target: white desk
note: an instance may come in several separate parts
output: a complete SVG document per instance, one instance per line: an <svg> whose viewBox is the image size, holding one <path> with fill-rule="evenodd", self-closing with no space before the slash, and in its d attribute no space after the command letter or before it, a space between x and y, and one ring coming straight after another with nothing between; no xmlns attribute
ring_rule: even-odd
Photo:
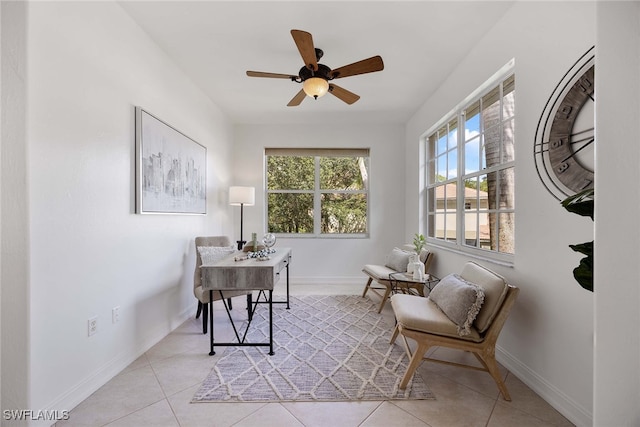
<svg viewBox="0 0 640 427"><path fill-rule="evenodd" d="M224 305L235 332L238 343L216 343L215 345L222 346L270 346L269 354L273 355L273 291L274 285L279 281L281 270L286 269L287 300L280 303L286 303L289 309L289 267L291 256L291 248L275 248L276 252L269 255L269 259L262 261L254 258L238 261L234 260L239 256L243 256L243 252L236 252L224 258L212 265L200 266L203 290L209 290L211 301L213 301L213 291L220 291ZM251 307L247 327L241 339L230 315L223 291L259 290L260 292L256 301ZM268 343L246 343L245 338L257 305L260 301L260 295L265 295L263 291L268 291L268 297L266 301L269 305L270 338ZM210 338L210 355L214 355L214 338L213 304L209 310Z"/></svg>

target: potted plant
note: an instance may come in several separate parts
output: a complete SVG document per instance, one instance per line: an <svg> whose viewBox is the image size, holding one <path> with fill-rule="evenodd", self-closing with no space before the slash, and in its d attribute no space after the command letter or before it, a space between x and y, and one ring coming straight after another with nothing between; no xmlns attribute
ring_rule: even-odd
<svg viewBox="0 0 640 427"><path fill-rule="evenodd" d="M416 254L420 255L419 254L426 244L426 240L424 236L424 235L416 233L414 237L413 242Z"/></svg>
<svg viewBox="0 0 640 427"><path fill-rule="evenodd" d="M581 259L579 265L573 271L574 278L586 290L593 292L593 267L594 263L593 252L594 241L568 246L573 250L587 256ZM587 216L594 220L594 189L588 189L567 198L561 202L562 206L568 211L583 216Z"/></svg>

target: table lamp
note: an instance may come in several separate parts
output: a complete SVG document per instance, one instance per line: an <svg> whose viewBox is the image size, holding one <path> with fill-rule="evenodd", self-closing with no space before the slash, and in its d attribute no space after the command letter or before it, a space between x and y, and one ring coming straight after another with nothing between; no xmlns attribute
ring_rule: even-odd
<svg viewBox="0 0 640 427"><path fill-rule="evenodd" d="M237 241L238 245L238 250L241 250L246 242L243 239L243 209L244 205L251 206L255 204L255 187L234 186L229 187L229 203L233 206L240 206L241 211L240 214L240 240Z"/></svg>

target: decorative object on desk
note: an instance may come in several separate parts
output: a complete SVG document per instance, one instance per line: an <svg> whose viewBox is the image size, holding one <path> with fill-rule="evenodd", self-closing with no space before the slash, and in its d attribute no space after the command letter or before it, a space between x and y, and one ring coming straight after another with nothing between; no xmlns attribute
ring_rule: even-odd
<svg viewBox="0 0 640 427"><path fill-rule="evenodd" d="M273 317L275 355L269 356L265 350L252 347L229 347L194 396L191 402L243 401L247 402L304 401L346 401L435 399L420 375L415 375L405 390L399 390L400 381L409 364L402 345L389 345L393 326L374 310L376 305L369 299L354 295L292 296L291 310L274 310ZM258 305L247 339L253 341L265 340L268 330L268 308L264 305Z"/></svg>
<svg viewBox="0 0 640 427"><path fill-rule="evenodd" d="M277 251L274 249L268 248L264 248L262 249L254 252L250 251L247 252L247 258L257 258L261 260L265 260L269 259L269 254L275 253Z"/></svg>
<svg viewBox="0 0 640 427"><path fill-rule="evenodd" d="M252 237L250 241L246 243L246 244L243 249L244 252L256 252L265 249L264 245L259 243L256 238L257 234L256 233L252 233Z"/></svg>
<svg viewBox="0 0 640 427"><path fill-rule="evenodd" d="M275 234L271 233L266 233L263 237L263 244L264 244L266 248L270 248L274 246L276 242L276 238Z"/></svg>
<svg viewBox="0 0 640 427"><path fill-rule="evenodd" d="M240 206L241 211L240 214L240 240L237 241L238 246L238 250L242 250L246 241L243 240L243 210L244 206L253 206L255 203L255 187L233 186L229 190L229 203L233 206Z"/></svg>
<svg viewBox="0 0 640 427"><path fill-rule="evenodd" d="M206 162L207 152L206 148L141 108L136 106L135 111L136 171L136 213L141 214L155 213L192 214L206 214Z"/></svg>

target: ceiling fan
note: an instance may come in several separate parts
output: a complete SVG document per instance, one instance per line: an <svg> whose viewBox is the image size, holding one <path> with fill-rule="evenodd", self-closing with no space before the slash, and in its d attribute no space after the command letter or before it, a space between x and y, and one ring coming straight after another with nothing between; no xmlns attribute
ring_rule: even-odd
<svg viewBox="0 0 640 427"><path fill-rule="evenodd" d="M361 97L331 82L335 79L384 70L383 60L379 55L334 69L318 62L323 55L323 50L314 47L311 33L295 29L290 32L305 64L299 71L298 75L272 73L253 71L246 71L247 76L256 77L288 79L297 83L302 83L303 87L286 106L298 106L304 99L306 95L317 99L328 92L350 105L354 103Z"/></svg>

